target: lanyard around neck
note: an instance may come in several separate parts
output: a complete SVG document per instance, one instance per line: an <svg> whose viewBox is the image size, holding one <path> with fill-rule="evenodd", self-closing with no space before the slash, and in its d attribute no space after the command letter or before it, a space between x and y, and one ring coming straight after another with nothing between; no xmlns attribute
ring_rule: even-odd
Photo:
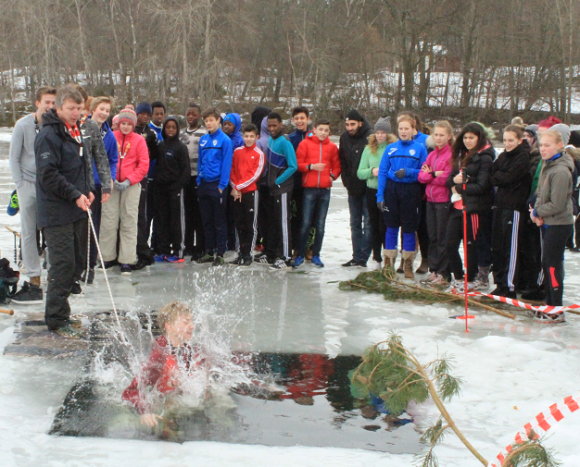
<svg viewBox="0 0 580 467"><path fill-rule="evenodd" d="M78 127L76 123L72 128L68 123L65 123L68 132L71 137L78 143L80 147L80 151L79 154L81 158L83 155L83 143L81 135Z"/></svg>
<svg viewBox="0 0 580 467"><path fill-rule="evenodd" d="M129 150L131 145L129 141L126 146L124 151L122 151L122 147L120 143L118 142L117 141L119 155L120 159L124 159L126 156ZM123 140L124 142L124 137Z"/></svg>

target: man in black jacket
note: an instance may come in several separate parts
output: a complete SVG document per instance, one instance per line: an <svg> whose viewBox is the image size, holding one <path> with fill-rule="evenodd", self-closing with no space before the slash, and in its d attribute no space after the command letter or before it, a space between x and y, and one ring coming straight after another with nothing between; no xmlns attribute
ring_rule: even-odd
<svg viewBox="0 0 580 467"><path fill-rule="evenodd" d="M76 89L66 86L57 91L55 107L43 115L43 126L36 138L34 147L37 171L36 183L38 212L37 217L38 228L43 229L50 256L51 266L49 270L45 318L48 329L56 332L65 338L80 338L80 333L73 327L79 327L80 321L70 319L70 309L68 298L78 277L86 265L87 223L87 211L94 198L94 184L91 159L84 151L88 145L84 144L84 139L79 129L83 98Z"/></svg>
<svg viewBox="0 0 580 467"><path fill-rule="evenodd" d="M341 266L348 267L366 266L372 248L371 231L368 208L366 202L366 181L358 179L357 172L364 148L368 143L368 138L371 133L371 128L369 124L357 110L350 110L346 117L346 129L340 137L339 154L342 172L341 172L343 183L347 190L349 206L351 235L353 251L352 259Z"/></svg>

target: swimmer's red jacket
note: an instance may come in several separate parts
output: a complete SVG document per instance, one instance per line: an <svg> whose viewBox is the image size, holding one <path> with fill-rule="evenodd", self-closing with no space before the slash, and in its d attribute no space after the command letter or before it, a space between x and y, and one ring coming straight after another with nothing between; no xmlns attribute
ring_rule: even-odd
<svg viewBox="0 0 580 467"><path fill-rule="evenodd" d="M178 348L171 347L164 336L160 336L155 342L148 360L140 372L122 394L122 399L130 403L142 414L149 412L146 400L145 393L151 388L163 394L172 393L177 387L176 372L192 370L203 365L203 360L197 349L185 344Z"/></svg>

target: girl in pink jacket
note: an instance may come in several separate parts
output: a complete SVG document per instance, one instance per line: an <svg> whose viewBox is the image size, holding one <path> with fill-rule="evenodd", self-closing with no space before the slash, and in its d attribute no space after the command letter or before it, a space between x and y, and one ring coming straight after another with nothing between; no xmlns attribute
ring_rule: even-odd
<svg viewBox="0 0 580 467"><path fill-rule="evenodd" d="M113 133L117 141L119 156L117 175L109 201L103 205L100 238L101 249L106 268L119 263L122 275L131 275L131 266L136 263L137 230L138 210L141 191L140 181L147 175L149 164L149 154L145 139L139 134L133 132L137 120L135 112L131 109L125 108L118 114L118 121L119 129ZM119 241L119 247L117 255L117 237Z"/></svg>
<svg viewBox="0 0 580 467"><path fill-rule="evenodd" d="M436 148L429 155L418 176L419 182L426 184L427 209L426 213L429 242L428 262L431 273L425 282L427 285L432 284L444 285L448 282L442 274L446 269L447 258L445 244L446 232L449 214L450 198L450 190L446 185L448 177L451 171L451 158L452 154L451 147L453 143L453 130L448 121L440 121L435 124L432 138Z"/></svg>

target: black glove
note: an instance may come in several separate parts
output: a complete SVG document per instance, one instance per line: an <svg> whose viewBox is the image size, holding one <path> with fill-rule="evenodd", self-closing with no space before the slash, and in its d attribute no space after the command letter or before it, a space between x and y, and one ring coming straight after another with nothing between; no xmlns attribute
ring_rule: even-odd
<svg viewBox="0 0 580 467"><path fill-rule="evenodd" d="M395 174L398 179L401 179L405 177L406 171L404 168L396 171Z"/></svg>
<svg viewBox="0 0 580 467"><path fill-rule="evenodd" d="M385 210L385 203L383 202L379 202L378 201L377 206L379 210L379 211L384 212Z"/></svg>

